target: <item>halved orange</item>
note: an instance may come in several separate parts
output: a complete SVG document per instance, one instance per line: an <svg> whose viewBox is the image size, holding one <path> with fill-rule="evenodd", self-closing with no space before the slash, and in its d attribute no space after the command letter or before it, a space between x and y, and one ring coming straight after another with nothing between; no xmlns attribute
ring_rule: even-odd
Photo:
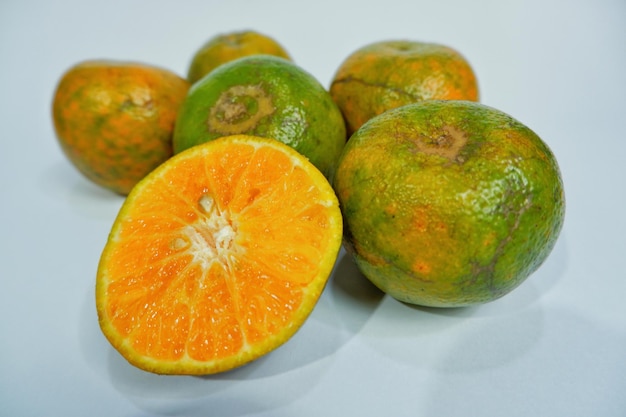
<svg viewBox="0 0 626 417"><path fill-rule="evenodd" d="M273 350L288 340L302 325L314 307L334 266L341 245L342 219L335 194L327 180L305 157L278 141L237 134L193 147L171 158L138 183L123 203L99 262L96 286L96 304L101 329L110 342L131 364L148 371L161 374L209 374L228 370L245 364Z"/></svg>

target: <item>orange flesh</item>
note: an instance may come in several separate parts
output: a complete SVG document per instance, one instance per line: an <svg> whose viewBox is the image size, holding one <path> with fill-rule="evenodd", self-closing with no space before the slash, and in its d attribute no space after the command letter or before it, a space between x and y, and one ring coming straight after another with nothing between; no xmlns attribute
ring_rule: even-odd
<svg viewBox="0 0 626 417"><path fill-rule="evenodd" d="M300 307L306 302L308 287L319 282L320 270L340 231L329 209L332 203L306 171L291 158L270 146L256 147L243 142L179 161L175 169L159 171L158 179L143 184L141 194L131 195L132 202L117 223L101 262L105 267L101 273L106 289L105 315L109 319L113 328L137 354L164 361L187 359L198 361L218 360L249 349L289 327Z"/></svg>

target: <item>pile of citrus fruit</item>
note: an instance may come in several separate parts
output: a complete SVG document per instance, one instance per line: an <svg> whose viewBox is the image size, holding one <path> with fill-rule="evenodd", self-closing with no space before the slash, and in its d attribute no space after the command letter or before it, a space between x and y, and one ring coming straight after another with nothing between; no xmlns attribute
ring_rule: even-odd
<svg viewBox="0 0 626 417"><path fill-rule="evenodd" d="M342 244L365 277L386 293L403 302L424 306L451 307L486 303L511 292L547 259L562 229L565 206L563 185L556 159L546 144L530 128L503 112L479 103L478 83L472 67L458 51L443 45L405 40L376 42L356 50L340 64L328 89L292 60L284 47L267 35L251 31L215 35L193 55L186 77L150 65L115 61L85 61L69 69L58 83L51 109L58 140L69 160L91 181L125 197L101 256L96 279L96 304L100 327L111 344L135 367L161 374L207 374L234 369L283 345L301 327L317 302L332 271Z"/></svg>

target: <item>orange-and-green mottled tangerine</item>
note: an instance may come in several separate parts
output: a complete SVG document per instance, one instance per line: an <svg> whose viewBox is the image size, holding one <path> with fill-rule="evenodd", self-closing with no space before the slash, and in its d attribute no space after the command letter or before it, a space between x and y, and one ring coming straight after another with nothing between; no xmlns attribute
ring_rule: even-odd
<svg viewBox="0 0 626 417"><path fill-rule="evenodd" d="M62 76L55 93L52 109L55 131L64 152L71 162L90 180L117 193L126 195L136 183L152 170L172 155L172 136L177 113L189 87L188 82L172 72L143 64L111 61L85 61L71 68Z"/></svg>
<svg viewBox="0 0 626 417"><path fill-rule="evenodd" d="M563 186L556 159L544 142L526 126L500 111L470 101L424 101L391 110L370 120L349 140L340 159L333 183L340 202L345 223L345 245L366 277L385 292L402 301L419 305L445 307L471 305L491 301L508 293L518 286L544 262L555 244L563 223L565 204Z"/></svg>
<svg viewBox="0 0 626 417"><path fill-rule="evenodd" d="M275 56L290 60L292 60L286 49L274 39L267 35L251 30L239 31L219 34L211 38L204 44L199 49L194 55L189 67L187 78L191 83L195 83L213 70L221 65L242 57L256 55L268 55Z"/></svg>
<svg viewBox="0 0 626 417"><path fill-rule="evenodd" d="M412 41L384 41L367 45L355 51L341 64L333 78L330 89L331 95L340 108L346 120L349 135L354 132L369 119L390 109L415 102L434 99L478 101L479 97L477 78L470 64L458 51L443 45Z"/></svg>

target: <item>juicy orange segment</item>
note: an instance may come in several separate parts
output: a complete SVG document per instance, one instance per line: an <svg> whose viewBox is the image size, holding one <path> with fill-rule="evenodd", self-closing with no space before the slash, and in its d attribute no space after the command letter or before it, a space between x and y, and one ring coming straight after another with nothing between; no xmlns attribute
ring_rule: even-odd
<svg viewBox="0 0 626 417"><path fill-rule="evenodd" d="M341 244L342 220L335 194L323 175L306 159L288 146L273 140L240 135L227 137L191 148L170 159L138 184L122 206L102 255L97 276L96 299L101 329L113 346L133 365L152 372L168 374L208 374L227 370L248 362L276 348L292 336L310 313L321 293L334 265Z"/></svg>

